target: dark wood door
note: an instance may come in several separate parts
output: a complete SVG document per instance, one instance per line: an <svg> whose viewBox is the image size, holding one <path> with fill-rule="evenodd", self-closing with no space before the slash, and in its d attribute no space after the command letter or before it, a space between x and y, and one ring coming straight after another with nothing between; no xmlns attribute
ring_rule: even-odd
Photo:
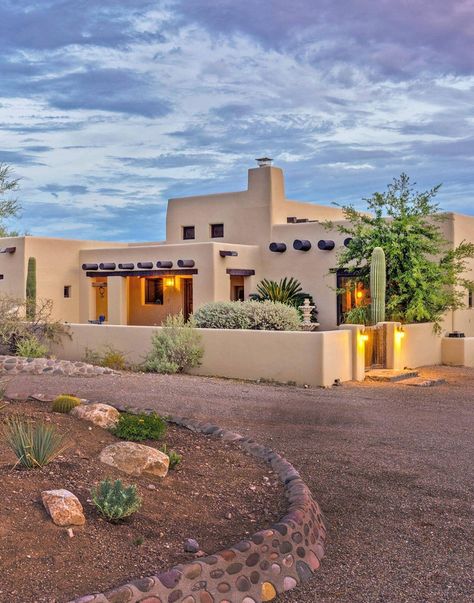
<svg viewBox="0 0 474 603"><path fill-rule="evenodd" d="M185 320L188 320L193 311L193 283L192 278L184 278L183 281L183 312Z"/></svg>

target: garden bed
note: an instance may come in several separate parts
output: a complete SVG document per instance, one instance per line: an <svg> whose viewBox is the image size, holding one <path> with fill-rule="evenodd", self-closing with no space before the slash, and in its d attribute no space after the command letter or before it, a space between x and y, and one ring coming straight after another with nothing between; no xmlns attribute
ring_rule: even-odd
<svg viewBox="0 0 474 603"><path fill-rule="evenodd" d="M183 454L183 460L177 471L170 471L167 478L129 477L99 462L98 455L105 446L118 440L107 431L69 416L50 412L51 405L46 402L14 402L1 411L2 416L17 413L30 418L51 421L63 432L67 432L72 445L61 457L41 470L12 469L15 457L0 439L0 472L2 487L2 506L0 528L0 559L2 570L0 599L14 603L36 602L61 603L87 593L104 591L127 581L165 570L175 564L192 560L194 555L184 552L183 543L188 538L195 538L204 552L211 554L277 521L286 509L283 488L269 467L253 458L233 444L210 438L170 425L165 440L169 448ZM105 477L120 478L126 483L136 483L144 505L134 516L119 524L110 524L100 517L90 499L90 488ZM53 524L41 503L41 490L66 488L78 496L84 508L87 524L74 528L74 537L70 537L65 529ZM159 448L164 442L143 442Z"/></svg>

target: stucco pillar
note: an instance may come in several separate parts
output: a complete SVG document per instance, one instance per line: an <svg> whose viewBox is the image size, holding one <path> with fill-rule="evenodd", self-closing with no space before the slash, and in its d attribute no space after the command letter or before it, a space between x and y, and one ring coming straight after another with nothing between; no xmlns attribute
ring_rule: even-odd
<svg viewBox="0 0 474 603"><path fill-rule="evenodd" d="M344 324L339 326L339 330L349 330L351 333L352 341L351 345L352 359L352 379L358 381L364 381L365 377L365 342L362 336L362 333L364 329L364 325L356 324Z"/></svg>
<svg viewBox="0 0 474 603"><path fill-rule="evenodd" d="M404 343L404 333L400 331L401 323L399 322L382 322L377 324L377 326L384 326L386 333L386 369L400 370L404 368L403 363L402 347Z"/></svg>
<svg viewBox="0 0 474 603"><path fill-rule="evenodd" d="M108 278L107 288L108 302L108 324L127 325L127 278L116 276Z"/></svg>

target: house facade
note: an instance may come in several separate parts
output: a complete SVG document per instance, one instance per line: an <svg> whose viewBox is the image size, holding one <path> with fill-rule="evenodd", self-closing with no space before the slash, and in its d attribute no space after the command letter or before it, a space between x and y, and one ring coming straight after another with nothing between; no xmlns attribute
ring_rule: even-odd
<svg viewBox="0 0 474 603"><path fill-rule="evenodd" d="M243 300L256 291L257 284L262 278L278 280L283 277L294 277L300 281L304 291L312 295L318 308L321 329L335 329L340 322L342 314L353 306L364 302L367 292L361 287L338 295L337 290L344 287L348 277L336 270L338 251L344 246L345 238L335 228L345 220L342 211L332 206L298 202L286 198L283 172L265 159L259 161L259 167L248 170L248 186L246 191L171 199L168 203L165 241L153 243L117 243L32 237L5 238L0 240L0 293L24 299L29 258L36 258L37 297L53 299L55 318L74 323L84 323L104 317L109 324L126 325L160 325L167 316L182 311L186 317L204 303L219 300ZM474 240L474 217L449 214L443 228L448 239L454 246L462 240ZM466 290L466 309L452 313L450 328L474 333L474 313L471 296ZM335 229L329 232L325 226L327 219L334 223Z"/></svg>

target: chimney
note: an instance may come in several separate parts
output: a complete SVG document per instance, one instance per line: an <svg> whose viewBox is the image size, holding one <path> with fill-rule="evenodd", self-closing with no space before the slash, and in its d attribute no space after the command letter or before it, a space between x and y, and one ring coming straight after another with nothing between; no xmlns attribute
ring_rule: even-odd
<svg viewBox="0 0 474 603"><path fill-rule="evenodd" d="M263 157L255 159L257 162L259 167L271 167L273 159L268 157Z"/></svg>

